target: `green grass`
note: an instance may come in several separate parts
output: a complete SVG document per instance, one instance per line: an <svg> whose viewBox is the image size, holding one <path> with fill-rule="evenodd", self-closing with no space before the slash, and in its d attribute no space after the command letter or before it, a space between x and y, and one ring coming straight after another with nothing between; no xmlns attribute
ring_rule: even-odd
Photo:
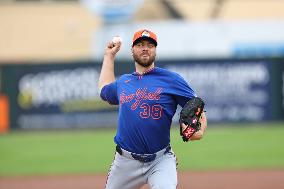
<svg viewBox="0 0 284 189"><path fill-rule="evenodd" d="M71 173L103 172L108 169L114 154L114 150L113 137L114 131L91 130L93 131L83 131L35 132L16 132L6 135L0 137L0 175L36 174Z"/></svg>
<svg viewBox="0 0 284 189"><path fill-rule="evenodd" d="M114 149L113 137L116 130L68 130L66 131L14 132L4 135L0 135L0 176L17 175L57 174L98 173L106 173L113 159ZM284 168L284 123L269 123L269 125L251 125L247 126L241 125L231 125L219 127L209 127L204 138L200 141L196 141L187 143L182 142L176 126L172 131L172 145L178 158L179 166L179 170L188 170L237 169L261 169Z"/></svg>
<svg viewBox="0 0 284 189"><path fill-rule="evenodd" d="M263 169L284 168L284 152L283 148L284 144L284 126L283 122L278 124L270 125L266 127L256 127L258 126L247 127L239 126L215 128L209 128L204 138L200 141L195 141L184 145L178 141L178 137L173 140L173 145L179 161L181 165L180 168L185 170L190 169L194 170L223 169Z"/></svg>

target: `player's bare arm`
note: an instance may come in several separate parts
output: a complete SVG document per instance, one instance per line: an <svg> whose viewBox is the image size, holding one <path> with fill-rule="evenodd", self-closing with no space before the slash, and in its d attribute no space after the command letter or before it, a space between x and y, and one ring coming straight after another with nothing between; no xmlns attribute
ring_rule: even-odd
<svg viewBox="0 0 284 189"><path fill-rule="evenodd" d="M106 47L101 71L99 79L99 90L100 90L106 85L111 83L115 81L114 68L114 63L115 57L117 53L120 49L121 45L121 40L117 40L115 41L109 42Z"/></svg>

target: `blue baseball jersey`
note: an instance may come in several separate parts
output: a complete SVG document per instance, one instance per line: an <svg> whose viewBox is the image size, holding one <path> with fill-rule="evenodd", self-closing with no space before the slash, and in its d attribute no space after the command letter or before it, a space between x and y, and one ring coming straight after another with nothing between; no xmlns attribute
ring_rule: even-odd
<svg viewBox="0 0 284 189"><path fill-rule="evenodd" d="M177 108L178 104L183 107L187 101L196 96L193 90L181 76L176 73L160 68L156 67L141 75L136 72L129 74L124 74L114 82L103 87L100 95L102 99L113 105L119 105L118 127L116 135L114 138L115 143L128 151L141 154L147 154L154 153L168 146L170 142L170 131L172 120Z"/></svg>

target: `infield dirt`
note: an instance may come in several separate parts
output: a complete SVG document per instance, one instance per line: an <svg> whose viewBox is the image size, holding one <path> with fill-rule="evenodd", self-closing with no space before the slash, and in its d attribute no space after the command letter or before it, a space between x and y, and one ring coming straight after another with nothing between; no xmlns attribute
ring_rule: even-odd
<svg viewBox="0 0 284 189"><path fill-rule="evenodd" d="M217 171L183 172L179 172L179 182L178 189L248 189L284 189L284 170L259 170L257 171L245 170L243 171ZM71 175L49 176L33 176L11 177L0 177L0 189L103 189L106 181L106 175L94 175L90 174L88 175ZM147 185L140 189L148 189Z"/></svg>

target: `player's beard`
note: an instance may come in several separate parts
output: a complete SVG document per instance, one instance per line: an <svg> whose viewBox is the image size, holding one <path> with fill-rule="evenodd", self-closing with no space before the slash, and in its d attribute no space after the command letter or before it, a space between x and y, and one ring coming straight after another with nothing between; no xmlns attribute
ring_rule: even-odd
<svg viewBox="0 0 284 189"><path fill-rule="evenodd" d="M133 53L133 57L134 61L140 65L140 66L144 67L148 67L152 65L154 63L155 59L155 55L150 56L149 54L149 59L144 59L140 57L139 56L139 55Z"/></svg>

